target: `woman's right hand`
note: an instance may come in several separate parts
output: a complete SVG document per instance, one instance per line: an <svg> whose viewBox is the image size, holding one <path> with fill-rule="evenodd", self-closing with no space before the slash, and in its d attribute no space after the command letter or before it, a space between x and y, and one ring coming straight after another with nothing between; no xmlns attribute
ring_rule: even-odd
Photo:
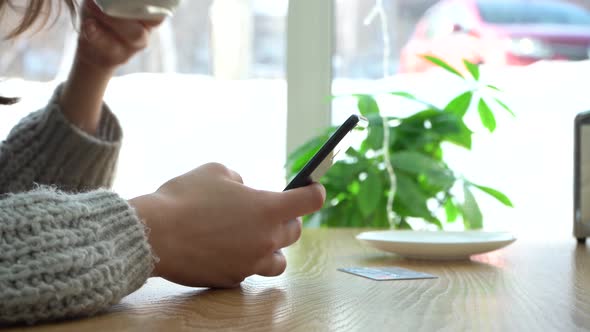
<svg viewBox="0 0 590 332"><path fill-rule="evenodd" d="M283 192L272 192L256 190L243 185L241 177L236 173L219 164L212 163L203 166L167 182L154 193L136 198L130 202L149 229L149 242L158 260L153 274L183 285L199 287L236 287L249 275L277 276L286 269L286 261L280 250L296 242L300 236L302 226L299 217L319 210L323 205L325 198L325 189L319 184L315 183L309 186Z"/></svg>

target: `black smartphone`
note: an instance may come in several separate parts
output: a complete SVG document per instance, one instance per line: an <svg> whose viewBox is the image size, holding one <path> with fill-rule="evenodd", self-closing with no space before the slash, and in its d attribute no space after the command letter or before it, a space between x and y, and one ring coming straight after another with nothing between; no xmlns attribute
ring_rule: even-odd
<svg viewBox="0 0 590 332"><path fill-rule="evenodd" d="M333 159L342 151L346 151L350 146L350 133L356 131L365 129L368 124L367 119L359 115L351 115L334 133L318 151L307 163L297 175L292 179L284 190L289 190L309 185L314 182L319 180L327 171L331 167Z"/></svg>

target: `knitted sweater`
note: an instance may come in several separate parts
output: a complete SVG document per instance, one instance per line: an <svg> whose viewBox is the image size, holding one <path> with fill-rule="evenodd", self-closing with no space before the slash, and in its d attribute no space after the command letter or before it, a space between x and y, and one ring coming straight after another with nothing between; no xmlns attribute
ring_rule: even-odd
<svg viewBox="0 0 590 332"><path fill-rule="evenodd" d="M144 227L128 203L116 194L103 188L111 185L122 136L119 123L105 105L97 136L91 136L69 123L63 115L57 102L60 91L58 87L47 107L24 118L12 131L0 147L0 324L40 321L91 315L104 310L143 285L152 272L153 262Z"/></svg>

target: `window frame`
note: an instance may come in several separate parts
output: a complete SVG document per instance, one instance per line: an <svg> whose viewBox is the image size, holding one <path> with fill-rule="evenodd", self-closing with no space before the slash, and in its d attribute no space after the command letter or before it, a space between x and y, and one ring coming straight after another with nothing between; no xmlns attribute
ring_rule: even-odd
<svg viewBox="0 0 590 332"><path fill-rule="evenodd" d="M287 155L311 138L319 134L326 128L331 125L332 63L334 45L334 1L300 0L290 0L287 18L287 66L287 97L288 101L287 114Z"/></svg>

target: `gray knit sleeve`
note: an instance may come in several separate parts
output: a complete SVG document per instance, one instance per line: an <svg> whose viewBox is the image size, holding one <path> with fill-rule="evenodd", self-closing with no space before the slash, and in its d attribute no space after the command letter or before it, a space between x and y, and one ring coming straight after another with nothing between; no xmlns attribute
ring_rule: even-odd
<svg viewBox="0 0 590 332"><path fill-rule="evenodd" d="M45 108L26 117L12 131L0 147L0 324L38 321L90 315L106 309L126 295L141 287L151 273L154 261L147 241L146 230L129 204L114 193L100 189L111 185L122 136L119 124L108 108L104 106L97 134L93 137L78 129L65 118L58 104L61 88L58 88Z"/></svg>
<svg viewBox="0 0 590 332"><path fill-rule="evenodd" d="M15 192L21 192L31 189L38 184L54 185L61 189L69 191L80 191L111 186L122 137L122 131L116 119L107 106L103 106L102 116L96 136L89 135L70 123L64 116L58 103L62 87L58 87L46 108L26 116L10 133L0 147L0 193Z"/></svg>
<svg viewBox="0 0 590 332"><path fill-rule="evenodd" d="M145 228L127 202L111 192L100 190L74 195L66 194L44 186L27 193L3 195L0 201L0 324L23 322L32 323L38 321L91 315L104 310L141 286L150 275L153 268L153 260L147 240Z"/></svg>

